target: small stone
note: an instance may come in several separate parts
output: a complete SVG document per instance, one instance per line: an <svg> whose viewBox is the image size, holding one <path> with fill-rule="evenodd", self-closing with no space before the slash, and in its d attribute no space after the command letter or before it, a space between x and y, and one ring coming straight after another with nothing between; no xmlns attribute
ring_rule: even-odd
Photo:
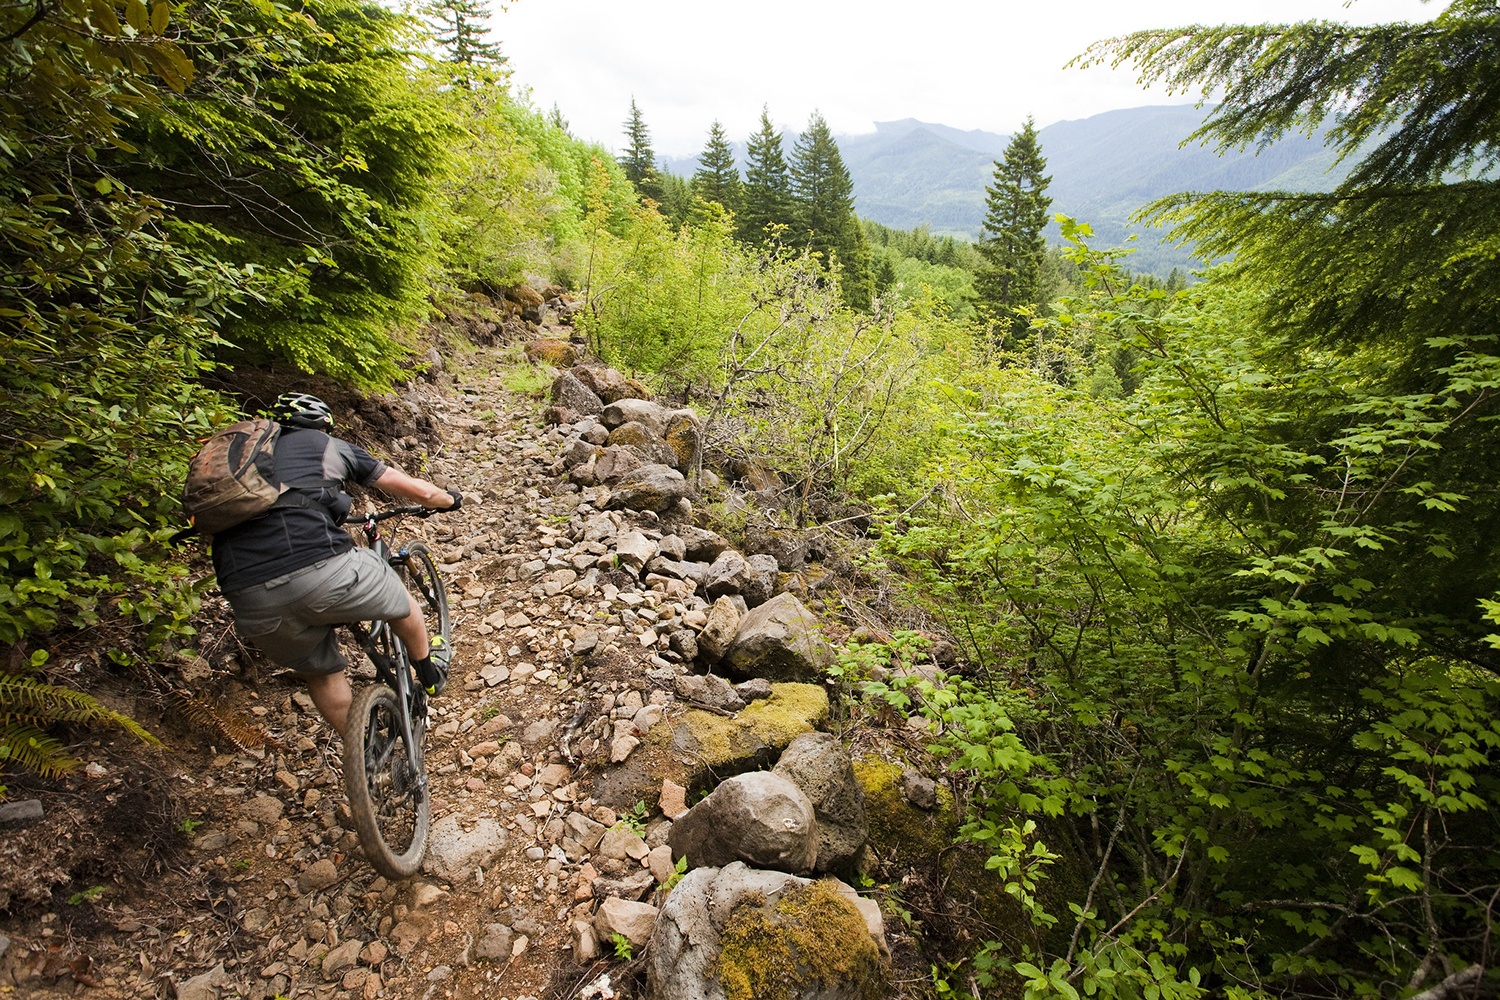
<svg viewBox="0 0 1500 1000"><path fill-rule="evenodd" d="M675 872L675 866L673 860L671 847L667 845L662 845L651 849L647 857L647 867L658 884L665 884Z"/></svg>
<svg viewBox="0 0 1500 1000"><path fill-rule="evenodd" d="M0 824L20 824L32 822L43 818L44 812L41 800L32 799L12 802L0 803Z"/></svg>
<svg viewBox="0 0 1500 1000"><path fill-rule="evenodd" d="M325 980L332 980L340 977L355 964L365 943L356 938L343 941L324 956L321 968Z"/></svg>
<svg viewBox="0 0 1500 1000"><path fill-rule="evenodd" d="M325 858L314 863L298 875L297 882L299 890L304 894L328 888L338 881L339 875L336 866L332 860Z"/></svg>
<svg viewBox="0 0 1500 1000"><path fill-rule="evenodd" d="M668 819L675 819L687 811L686 799L687 789L669 779L664 778L659 799L659 809Z"/></svg>
<svg viewBox="0 0 1500 1000"><path fill-rule="evenodd" d="M413 910L421 910L431 906L447 896L447 892L439 886L426 882L418 882L412 886L411 897L411 906Z"/></svg>
<svg viewBox="0 0 1500 1000"><path fill-rule="evenodd" d="M285 769L276 771L275 777L276 781L293 793L297 792L300 787L300 782L296 775Z"/></svg>
<svg viewBox="0 0 1500 1000"><path fill-rule="evenodd" d="M273 826L281 817L284 810L284 804L278 799L270 796L260 795L246 802L239 809L240 815L246 819L267 826Z"/></svg>
<svg viewBox="0 0 1500 1000"><path fill-rule="evenodd" d="M514 941L514 933L510 927L500 923L491 923L486 926L485 932L475 946L474 953L476 958L487 961L503 962L511 958Z"/></svg>
<svg viewBox="0 0 1500 1000"><path fill-rule="evenodd" d="M438 982L447 980L451 978L453 974L452 967L445 965L438 965L429 972L426 977L426 982Z"/></svg>

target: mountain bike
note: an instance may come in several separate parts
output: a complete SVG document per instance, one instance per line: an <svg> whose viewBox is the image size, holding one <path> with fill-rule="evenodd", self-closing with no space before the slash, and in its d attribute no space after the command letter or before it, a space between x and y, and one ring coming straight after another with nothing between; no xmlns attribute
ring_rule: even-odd
<svg viewBox="0 0 1500 1000"><path fill-rule="evenodd" d="M351 631L376 669L376 681L359 689L352 700L344 742L344 782L355 829L368 860L379 873L394 879L405 879L416 872L425 855L430 824L431 801L424 756L427 721L427 695L417 680L410 656L387 622L376 621L351 626ZM379 522L406 515L427 516L436 511L415 505L365 514L360 527L365 543L383 557L401 578L423 611L429 636L439 636L451 647L451 624L447 595L428 547L418 540L393 548L380 536Z"/></svg>

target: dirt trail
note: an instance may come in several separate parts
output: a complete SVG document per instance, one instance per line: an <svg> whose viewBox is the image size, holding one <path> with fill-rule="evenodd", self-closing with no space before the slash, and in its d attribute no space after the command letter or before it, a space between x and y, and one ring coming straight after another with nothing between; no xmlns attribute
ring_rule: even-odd
<svg viewBox="0 0 1500 1000"><path fill-rule="evenodd" d="M539 425L541 400L509 392L502 377L502 348L483 348L447 363L449 373L402 396L433 416L442 443L422 469L394 454L397 464L462 489L470 501L454 516L399 523L394 537L424 536L438 555L455 610L455 678L435 705L428 760L435 786L434 825L452 835L505 843L483 866L449 880L425 875L395 886L373 873L346 827L337 740L315 714L299 686L250 663L202 680L222 715L251 722L275 743L247 753L179 720L160 720L175 751L161 760L162 773L142 779L138 750L103 743L87 747L95 765L60 793L13 787L13 798L42 798L47 814L40 822L0 830L0 866L10 866L0 907L0 992L21 996L166 997L506 997L570 996L609 967L578 968L570 952L569 911L589 895L590 866L570 861L542 835L547 823L579 810L608 826L615 814L586 800L587 780L577 764L592 696L631 687L645 668L645 652L607 658L583 676L564 644L579 620L606 621L609 606L549 591L525 564L544 554L585 496L550 472L558 437ZM50 902L24 899L32 877L54 880ZM91 869L76 862L91 852L100 855Z"/></svg>

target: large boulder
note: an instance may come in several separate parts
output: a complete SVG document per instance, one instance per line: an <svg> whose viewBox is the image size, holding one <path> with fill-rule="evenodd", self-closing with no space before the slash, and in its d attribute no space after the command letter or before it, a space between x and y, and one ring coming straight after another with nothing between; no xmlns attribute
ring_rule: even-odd
<svg viewBox="0 0 1500 1000"><path fill-rule="evenodd" d="M772 466L764 460L747 457L731 457L724 462L723 468L731 481L740 484L751 491L762 493L777 493L784 489L785 485Z"/></svg>
<svg viewBox="0 0 1500 1000"><path fill-rule="evenodd" d="M746 528L746 541L745 552L753 554L763 553L774 557L781 570L792 571L802 568L807 562L810 545L809 533L799 529L753 524Z"/></svg>
<svg viewBox="0 0 1500 1000"><path fill-rule="evenodd" d="M540 322L540 313L545 307L545 299L542 294L530 285L523 283L504 290L504 297L512 303L522 317L533 322Z"/></svg>
<svg viewBox="0 0 1500 1000"><path fill-rule="evenodd" d="M684 557L688 560L713 562L725 551L732 547L730 542L718 533L691 525L683 525L675 531L684 544Z"/></svg>
<svg viewBox="0 0 1500 1000"><path fill-rule="evenodd" d="M701 467L702 457L701 424L696 414L690 410L684 409L671 412L668 416L662 436L676 457L675 466L692 479Z"/></svg>
<svg viewBox="0 0 1500 1000"><path fill-rule="evenodd" d="M594 472L599 482L608 483L616 482L648 464L638 453L628 448L620 447L606 447L600 451L594 461Z"/></svg>
<svg viewBox="0 0 1500 1000"><path fill-rule="evenodd" d="M686 856L691 867L720 867L738 859L754 866L793 873L811 872L817 855L816 821L812 803L796 784L782 775L763 771L737 775L726 780L672 825L668 839L675 860Z"/></svg>
<svg viewBox="0 0 1500 1000"><path fill-rule="evenodd" d="M609 509L621 509L650 511L660 514L674 507L678 501L687 496L688 484L680 472L665 465L649 464L626 475L616 483L607 505Z"/></svg>
<svg viewBox="0 0 1500 1000"><path fill-rule="evenodd" d="M422 866L422 872L455 883L466 881L480 868L488 864L508 845L508 833L496 820L481 816L466 830L459 815L450 814L435 821L432 826L426 854Z"/></svg>
<svg viewBox="0 0 1500 1000"><path fill-rule="evenodd" d="M527 343L525 350L528 360L534 363L544 363L553 367L563 369L572 367L576 362L578 354L577 348L571 342L549 338L541 338Z"/></svg>
<svg viewBox="0 0 1500 1000"><path fill-rule="evenodd" d="M774 770L792 781L806 794L813 805L817 822L818 850L814 871L852 874L865 845L868 833L864 796L855 775L851 755L837 738L828 733L812 732L797 737L783 753Z"/></svg>
<svg viewBox="0 0 1500 1000"><path fill-rule="evenodd" d="M748 612L742 619L735 639L724 655L725 673L736 679L763 677L770 680L821 681L834 660L833 651L820 633L817 619L794 595L783 593Z"/></svg>
<svg viewBox="0 0 1500 1000"><path fill-rule="evenodd" d="M749 568L742 554L735 550L729 549L722 552L712 563L704 582L704 592L710 598L717 598L728 595L741 594L748 583Z"/></svg>
<svg viewBox="0 0 1500 1000"><path fill-rule="evenodd" d="M860 898L850 886L829 878L815 882L785 873L758 871L736 862L719 869L701 868L687 874L671 892L658 915L648 951L648 996L654 1000L727 1000L728 996L822 1000L874 1000L894 995L889 984L883 926L876 903Z"/></svg>
<svg viewBox="0 0 1500 1000"><path fill-rule="evenodd" d="M554 405L563 407L577 415L598 414L605 405L598 395L576 377L572 372L561 372L552 382L550 399Z"/></svg>
<svg viewBox="0 0 1500 1000"><path fill-rule="evenodd" d="M698 637L698 652L703 661L710 666L719 661L736 638L742 616L738 605L728 595L716 599L708 614L708 620Z"/></svg>
<svg viewBox="0 0 1500 1000"><path fill-rule="evenodd" d="M608 444L615 447L625 447L637 452L649 463L677 466L677 455L660 434L648 424L640 421L629 421L614 428L609 434Z"/></svg>
<svg viewBox="0 0 1500 1000"><path fill-rule="evenodd" d="M741 594L749 607L757 607L767 602L774 594L779 574L779 565L773 556L763 553L748 556L745 560L746 568L745 581Z"/></svg>
<svg viewBox="0 0 1500 1000"><path fill-rule="evenodd" d="M632 422L643 423L656 434L661 435L666 429L668 411L659 404L644 399L632 398L621 398L606 405L601 412L600 418L606 427L612 430Z"/></svg>

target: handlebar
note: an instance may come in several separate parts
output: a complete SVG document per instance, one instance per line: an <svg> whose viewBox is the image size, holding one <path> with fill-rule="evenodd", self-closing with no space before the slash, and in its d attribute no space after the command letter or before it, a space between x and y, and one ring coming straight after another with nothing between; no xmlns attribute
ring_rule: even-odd
<svg viewBox="0 0 1500 1000"><path fill-rule="evenodd" d="M401 516L409 516L428 517L442 512L442 509L425 507L421 505L410 505L377 512L369 511L361 519L361 523L372 524Z"/></svg>

